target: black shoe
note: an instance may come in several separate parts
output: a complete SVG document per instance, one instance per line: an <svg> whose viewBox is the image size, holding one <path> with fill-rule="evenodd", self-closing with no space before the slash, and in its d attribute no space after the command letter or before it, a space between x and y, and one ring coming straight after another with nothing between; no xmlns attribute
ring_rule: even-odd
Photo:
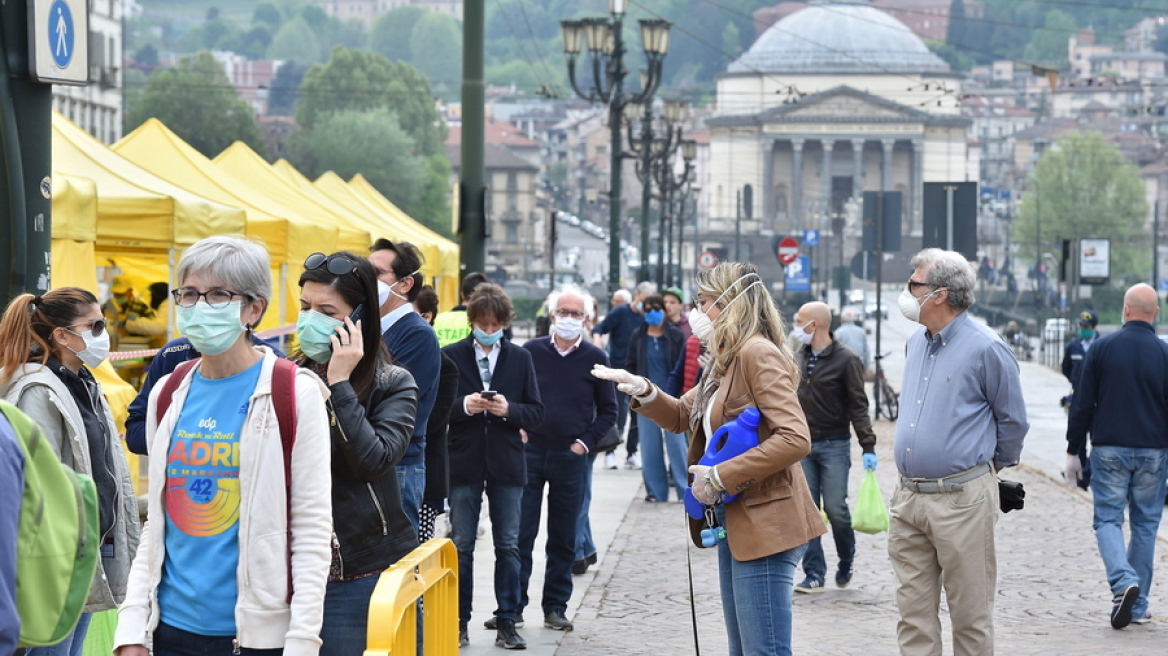
<svg viewBox="0 0 1168 656"><path fill-rule="evenodd" d="M461 624L459 631L459 646L464 647L469 645L469 639L467 627L465 624Z"/></svg>
<svg viewBox="0 0 1168 656"><path fill-rule="evenodd" d="M1129 625L1132 620L1132 608L1139 595L1140 591L1138 585L1130 585L1121 594L1115 597L1113 608L1111 614L1111 626L1115 629L1121 629Z"/></svg>
<svg viewBox="0 0 1168 656"><path fill-rule="evenodd" d="M554 610L547 613L545 617L545 627L555 630L566 631L571 631L574 627L571 621L567 619L563 611L559 610Z"/></svg>
<svg viewBox="0 0 1168 656"><path fill-rule="evenodd" d="M515 622L511 620L498 620L498 626L495 644L499 647L506 649L525 650L527 645L525 641L516 631Z"/></svg>
<svg viewBox="0 0 1168 656"><path fill-rule="evenodd" d="M574 561L571 567L571 573L574 575L581 575L585 574L589 567L597 562L597 555L595 552L590 555L582 559Z"/></svg>
<svg viewBox="0 0 1168 656"><path fill-rule="evenodd" d="M489 630L498 630L497 616L493 616L484 622L484 627ZM524 620L521 612L515 615L514 624L515 628L520 628L524 627Z"/></svg>
<svg viewBox="0 0 1168 656"><path fill-rule="evenodd" d="M853 576L853 567L851 562L846 563L841 561L835 577L835 582L838 588L847 588Z"/></svg>

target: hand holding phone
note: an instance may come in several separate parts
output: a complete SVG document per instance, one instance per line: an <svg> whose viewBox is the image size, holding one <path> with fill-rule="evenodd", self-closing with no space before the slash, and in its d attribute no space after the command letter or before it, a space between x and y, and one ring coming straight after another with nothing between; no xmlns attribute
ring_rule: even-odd
<svg viewBox="0 0 1168 656"><path fill-rule="evenodd" d="M489 401L493 399L497 392L493 390L486 390L479 393L482 398Z"/></svg>

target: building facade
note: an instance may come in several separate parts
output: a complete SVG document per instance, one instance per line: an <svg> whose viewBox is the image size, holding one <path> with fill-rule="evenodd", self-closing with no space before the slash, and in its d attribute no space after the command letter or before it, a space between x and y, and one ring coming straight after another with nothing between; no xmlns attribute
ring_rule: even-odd
<svg viewBox="0 0 1168 656"><path fill-rule="evenodd" d="M123 36L121 8L121 0L91 0L89 16L89 84L85 86L54 85L52 92L52 107L104 143L111 144L122 138L123 124L122 63Z"/></svg>

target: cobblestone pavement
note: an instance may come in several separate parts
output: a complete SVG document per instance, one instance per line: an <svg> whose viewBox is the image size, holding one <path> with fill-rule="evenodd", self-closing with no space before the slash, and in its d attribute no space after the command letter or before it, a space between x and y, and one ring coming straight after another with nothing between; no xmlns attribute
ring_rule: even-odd
<svg viewBox="0 0 1168 656"><path fill-rule="evenodd" d="M1003 472L1003 478L1022 481L1027 489L1026 509L1000 516L997 531L999 577L995 617L997 654L1030 655L1167 654L1168 648L1168 544L1160 543L1152 601L1153 622L1117 631L1109 627L1110 594L1091 528L1092 513L1089 495L1071 490L1035 469L1024 466ZM686 563L686 537L680 504L646 504L636 496L574 618L575 631L564 635L556 656L597 656L611 654L685 654L694 652ZM794 653L879 656L897 654L895 580L886 552L886 535L857 535L856 575L850 588L841 591L830 584L824 594L796 595L794 606ZM726 654L726 643L717 585L716 558L713 550L688 549L694 568L694 597L703 654ZM876 427L880 439L878 477L886 497L892 492L897 472L891 461L892 425L882 421ZM858 448L854 446L851 491L855 491L862 473ZM824 546L831 572L836 562L832 541L825 535ZM951 653L947 631L945 653Z"/></svg>

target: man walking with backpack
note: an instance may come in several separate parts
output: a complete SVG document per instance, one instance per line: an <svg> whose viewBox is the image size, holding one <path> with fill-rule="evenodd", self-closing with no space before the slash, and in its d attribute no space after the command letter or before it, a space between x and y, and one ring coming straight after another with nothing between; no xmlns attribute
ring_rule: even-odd
<svg viewBox="0 0 1168 656"><path fill-rule="evenodd" d="M20 632L20 621L16 606L16 552L19 521L24 485L24 458L14 430L4 414L0 411L0 654L12 654L18 645Z"/></svg>

